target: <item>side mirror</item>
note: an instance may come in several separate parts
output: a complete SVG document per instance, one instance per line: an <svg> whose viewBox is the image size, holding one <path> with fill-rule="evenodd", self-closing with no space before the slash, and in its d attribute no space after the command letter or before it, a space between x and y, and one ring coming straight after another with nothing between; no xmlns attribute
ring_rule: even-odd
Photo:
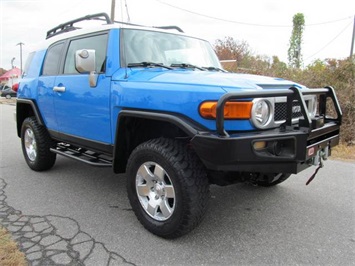
<svg viewBox="0 0 355 266"><path fill-rule="evenodd" d="M83 49L81 50L77 50L75 53L75 64L76 70L80 73L90 73L91 71L95 71L96 66L95 51L96 50L91 50Z"/></svg>
<svg viewBox="0 0 355 266"><path fill-rule="evenodd" d="M96 72L96 55L95 50L83 49L75 51L75 66L76 70L80 73L89 73L89 82L91 87L96 87L98 78L98 76Z"/></svg>

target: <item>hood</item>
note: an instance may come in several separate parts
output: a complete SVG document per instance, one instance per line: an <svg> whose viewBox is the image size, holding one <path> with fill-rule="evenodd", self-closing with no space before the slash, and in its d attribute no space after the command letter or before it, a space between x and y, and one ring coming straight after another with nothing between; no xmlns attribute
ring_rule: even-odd
<svg viewBox="0 0 355 266"><path fill-rule="evenodd" d="M129 82L146 82L164 84L174 84L195 86L214 87L218 87L223 89L227 92L243 89L244 90L277 89L286 89L295 86L299 88L304 87L296 83L283 79L256 75L232 73L227 73L208 71L174 70L163 70L159 68L152 68L150 69L135 69L129 72L126 80Z"/></svg>

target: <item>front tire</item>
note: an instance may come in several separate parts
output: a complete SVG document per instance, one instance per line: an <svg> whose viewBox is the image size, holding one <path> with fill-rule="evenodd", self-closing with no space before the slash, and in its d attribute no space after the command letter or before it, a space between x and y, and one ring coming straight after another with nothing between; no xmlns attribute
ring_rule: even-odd
<svg viewBox="0 0 355 266"><path fill-rule="evenodd" d="M156 235L166 238L175 238L187 233L193 229L199 224L203 217L207 208L209 196L209 185L206 172L202 164L192 150L188 149L186 143L170 139L159 138L144 143L138 146L132 153L129 159L127 167L127 189L128 195L132 208L141 224L149 231Z"/></svg>
<svg viewBox="0 0 355 266"><path fill-rule="evenodd" d="M43 171L52 168L55 163L57 154L50 152L52 141L45 127L40 125L39 124L35 117L29 117L24 120L22 125L21 132L21 139L22 149L26 162L31 169L35 171Z"/></svg>

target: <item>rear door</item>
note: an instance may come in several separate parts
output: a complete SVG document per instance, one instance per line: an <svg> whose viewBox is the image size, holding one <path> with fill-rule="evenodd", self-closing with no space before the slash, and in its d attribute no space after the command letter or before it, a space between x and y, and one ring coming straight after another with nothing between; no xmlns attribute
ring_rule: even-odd
<svg viewBox="0 0 355 266"><path fill-rule="evenodd" d="M49 47L46 53L43 66L42 72L38 80L38 94L37 103L41 114L47 128L51 131L57 131L59 130L56 118L56 111L54 105L54 94L53 88L56 77L59 73L63 57L63 53L65 42L61 41L62 42L55 43Z"/></svg>

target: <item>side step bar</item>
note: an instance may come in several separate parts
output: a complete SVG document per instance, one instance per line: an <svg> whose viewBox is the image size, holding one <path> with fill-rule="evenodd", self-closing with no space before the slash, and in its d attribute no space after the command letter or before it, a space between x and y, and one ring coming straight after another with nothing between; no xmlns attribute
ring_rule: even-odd
<svg viewBox="0 0 355 266"><path fill-rule="evenodd" d="M50 148L50 151L54 153L62 155L69 158L77 160L83 162L92 166L103 167L112 167L112 160L113 159L108 156L81 148L77 148L70 145L60 143L54 148Z"/></svg>

